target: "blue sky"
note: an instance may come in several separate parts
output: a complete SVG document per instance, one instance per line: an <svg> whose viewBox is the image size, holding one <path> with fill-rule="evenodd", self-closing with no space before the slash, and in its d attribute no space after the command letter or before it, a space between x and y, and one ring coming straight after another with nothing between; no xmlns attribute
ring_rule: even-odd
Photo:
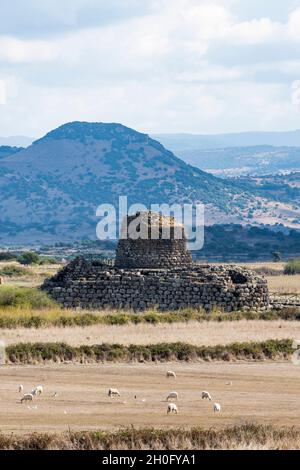
<svg viewBox="0 0 300 470"><path fill-rule="evenodd" d="M172 132L212 133L251 130L284 130L300 128L300 0L109 0L1 0L0 23L0 136L19 135L39 136L65 122L73 120L120 122L147 133Z"/></svg>

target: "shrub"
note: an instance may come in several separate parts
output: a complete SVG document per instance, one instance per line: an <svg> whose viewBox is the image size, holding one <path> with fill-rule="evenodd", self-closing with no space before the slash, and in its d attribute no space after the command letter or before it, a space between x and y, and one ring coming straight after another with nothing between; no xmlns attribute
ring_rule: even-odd
<svg viewBox="0 0 300 470"><path fill-rule="evenodd" d="M19 263L24 265L37 264L40 262L40 258L38 254L34 252L24 252L18 259Z"/></svg>
<svg viewBox="0 0 300 470"><path fill-rule="evenodd" d="M14 254L10 252L0 252L0 261L12 261L17 260L17 255Z"/></svg>
<svg viewBox="0 0 300 470"><path fill-rule="evenodd" d="M120 344L115 344L83 345L78 347L74 347L63 343L22 343L6 347L6 355L9 362L16 363L29 363L37 361L54 360L67 361L71 360L75 361L90 360L103 362L104 361L137 361L141 362L150 361L159 361L164 362L172 360L184 361L197 360L201 360L205 361L216 360L228 361L230 358L254 361L267 359L272 360L280 359L289 357L294 351L293 346L293 340L271 340L263 342L235 343L224 346L220 345L208 347L204 346L199 346L183 343L164 343L145 345L131 345L127 346Z"/></svg>
<svg viewBox="0 0 300 470"><path fill-rule="evenodd" d="M223 450L236 449L259 450L284 450L299 449L300 431L298 427L276 427L248 422L237 425L218 429L210 428L195 427L188 429L175 427L166 429L125 427L111 431L101 429L90 431L69 431L57 434L53 433L11 434L0 434L0 449L5 450L66 450L89 451L96 450L101 451L118 450L124 452L124 450L159 450L163 449L172 450Z"/></svg>
<svg viewBox="0 0 300 470"><path fill-rule="evenodd" d="M5 286L0 286L0 307L20 307L24 308L40 309L49 308L55 305L55 302L48 297L46 293L34 288L21 287Z"/></svg>
<svg viewBox="0 0 300 470"><path fill-rule="evenodd" d="M288 261L285 267L284 273L288 275L300 274L300 258L296 258Z"/></svg>

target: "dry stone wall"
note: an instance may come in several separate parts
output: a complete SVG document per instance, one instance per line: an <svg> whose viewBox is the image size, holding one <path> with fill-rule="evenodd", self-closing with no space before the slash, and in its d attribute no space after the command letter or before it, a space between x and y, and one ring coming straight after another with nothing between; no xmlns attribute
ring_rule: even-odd
<svg viewBox="0 0 300 470"><path fill-rule="evenodd" d="M175 266L188 265L192 263L191 253L186 250L186 243L185 239L177 239L139 240L125 239L127 240L120 240L116 255L116 267L127 268L162 268Z"/></svg>
<svg viewBox="0 0 300 470"><path fill-rule="evenodd" d="M42 287L57 301L67 308L79 307L86 309L112 308L131 309L140 311L153 307L163 310L175 310L189 306L197 308L203 308L210 312L213 308L219 308L225 311L246 310L266 310L269 306L269 297L267 283L265 279L246 269L234 266L216 266L191 264L176 267L149 269L124 269L99 262L89 263L81 258L77 258L52 278L46 281Z"/></svg>

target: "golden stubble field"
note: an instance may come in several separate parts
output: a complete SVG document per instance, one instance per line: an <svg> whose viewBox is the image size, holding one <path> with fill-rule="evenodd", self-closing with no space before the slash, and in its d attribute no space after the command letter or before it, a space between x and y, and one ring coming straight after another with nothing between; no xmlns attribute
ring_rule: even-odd
<svg viewBox="0 0 300 470"><path fill-rule="evenodd" d="M69 364L38 366L5 366L0 369L0 430L5 433L54 432L70 430L118 429L124 426L168 428L198 426L220 428L229 425L240 425L247 422L300 427L300 367L289 363L258 363L254 364L238 363L207 363L191 364L167 363L165 364L137 364L73 365ZM21 382L27 392L39 384L43 385L45 393L31 404L21 404L17 389ZM166 395L173 390L179 393L179 415L167 415ZM116 387L120 390L121 398L111 399L107 397L108 387ZM213 398L213 402L201 400L201 390L208 390ZM212 408L214 401L219 402L223 408L221 414L214 414ZM170 368L177 373L177 379L166 379L165 374ZM56 391L58 397L52 397Z"/></svg>
<svg viewBox="0 0 300 470"><path fill-rule="evenodd" d="M19 343L52 342L64 342L73 346L101 344L101 343L130 345L131 344L154 344L164 342L183 342L196 345L214 346L220 344L224 345L236 342L265 341L271 339L295 339L300 340L300 322L279 320L270 321L256 320L241 320L237 321L226 321L218 323L213 321L197 322L193 321L153 325L149 324L107 325L98 325L83 327L48 327L36 329L32 328L0 329L0 339L7 345Z"/></svg>

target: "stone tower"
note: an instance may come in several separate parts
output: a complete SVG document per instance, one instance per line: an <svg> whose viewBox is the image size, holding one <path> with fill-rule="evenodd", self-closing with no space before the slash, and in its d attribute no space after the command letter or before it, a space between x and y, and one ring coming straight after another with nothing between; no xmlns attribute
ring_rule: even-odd
<svg viewBox="0 0 300 470"><path fill-rule="evenodd" d="M183 225L179 224L173 217L169 217L149 211L136 214L128 217L123 221L122 232L129 234L127 238L120 239L117 249L115 266L122 268L149 268L153 269L157 268L180 267L192 264L192 257L186 246L186 239ZM140 238L131 238L132 228L133 226L135 232L140 232Z"/></svg>

